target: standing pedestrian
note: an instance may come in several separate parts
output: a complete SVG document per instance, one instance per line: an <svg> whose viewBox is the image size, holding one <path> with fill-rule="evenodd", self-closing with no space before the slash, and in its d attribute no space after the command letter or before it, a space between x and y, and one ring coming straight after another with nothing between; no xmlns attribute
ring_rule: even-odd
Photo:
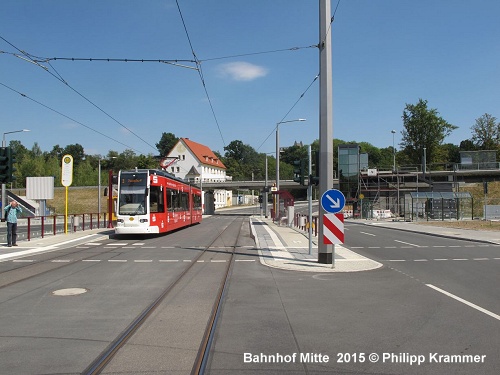
<svg viewBox="0 0 500 375"><path fill-rule="evenodd" d="M9 205L5 207L5 216L7 223L7 239L8 247L14 246L18 246L17 243L17 213L22 211L19 206L17 201L12 201Z"/></svg>

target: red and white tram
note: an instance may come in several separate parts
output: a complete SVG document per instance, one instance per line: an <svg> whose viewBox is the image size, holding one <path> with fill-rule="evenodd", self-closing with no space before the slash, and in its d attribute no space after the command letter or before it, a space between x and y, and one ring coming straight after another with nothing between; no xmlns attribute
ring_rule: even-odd
<svg viewBox="0 0 500 375"><path fill-rule="evenodd" d="M201 190L161 170L140 169L131 171L120 171L118 177L118 195L116 211L117 223L115 230L115 234L138 234L163 233L202 222L202 205Z"/></svg>

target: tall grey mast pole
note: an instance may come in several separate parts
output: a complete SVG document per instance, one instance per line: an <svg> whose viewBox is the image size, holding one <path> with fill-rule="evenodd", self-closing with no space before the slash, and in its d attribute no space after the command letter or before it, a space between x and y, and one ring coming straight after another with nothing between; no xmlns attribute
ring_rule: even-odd
<svg viewBox="0 0 500 375"><path fill-rule="evenodd" d="M333 116L332 103L333 99L332 92L332 68L331 45L331 36L329 26L331 22L331 7L330 0L320 0L319 8L320 12L319 22L320 26L319 30L320 74L320 112L319 137L320 145L319 196L333 187ZM320 206L319 225L318 250L318 263L333 264L333 246L324 244L323 241L323 216L326 212Z"/></svg>

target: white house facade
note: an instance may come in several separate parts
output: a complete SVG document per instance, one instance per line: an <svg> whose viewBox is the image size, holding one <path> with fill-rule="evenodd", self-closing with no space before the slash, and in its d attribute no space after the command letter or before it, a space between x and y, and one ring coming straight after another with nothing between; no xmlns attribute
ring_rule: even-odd
<svg viewBox="0 0 500 375"><path fill-rule="evenodd" d="M194 142L187 138L180 138L176 145L172 149L167 156L168 159L177 159L166 168L166 171L175 175L176 177L201 185L205 182L223 182L227 179L225 166L212 151L207 146ZM221 189L214 190L215 208L230 206L232 201L232 192Z"/></svg>

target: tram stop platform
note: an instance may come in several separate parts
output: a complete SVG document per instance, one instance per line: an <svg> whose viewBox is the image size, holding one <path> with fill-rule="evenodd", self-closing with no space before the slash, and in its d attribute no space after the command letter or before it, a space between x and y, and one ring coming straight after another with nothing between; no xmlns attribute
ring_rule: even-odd
<svg viewBox="0 0 500 375"><path fill-rule="evenodd" d="M261 263L267 266L287 270L313 272L353 272L373 270L382 267L381 263L375 261L360 255L340 245L335 245L334 252L334 259L332 264L328 264L318 263L318 253L317 238L313 237L311 249L309 249L309 238L301 232L298 231L293 228L276 224L270 219L255 216L250 218L251 230L255 240L259 253Z"/></svg>

